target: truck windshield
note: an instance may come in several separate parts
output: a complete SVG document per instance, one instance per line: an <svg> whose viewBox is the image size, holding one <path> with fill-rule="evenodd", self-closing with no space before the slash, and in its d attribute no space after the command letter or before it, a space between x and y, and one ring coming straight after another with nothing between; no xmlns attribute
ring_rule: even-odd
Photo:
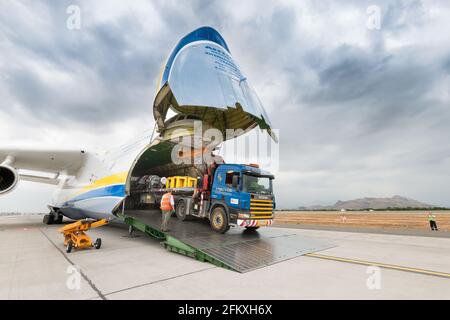
<svg viewBox="0 0 450 320"><path fill-rule="evenodd" d="M261 177L250 175L244 174L243 177L243 191L246 192L250 193L267 194L272 194L272 181L270 178L266 177Z"/></svg>

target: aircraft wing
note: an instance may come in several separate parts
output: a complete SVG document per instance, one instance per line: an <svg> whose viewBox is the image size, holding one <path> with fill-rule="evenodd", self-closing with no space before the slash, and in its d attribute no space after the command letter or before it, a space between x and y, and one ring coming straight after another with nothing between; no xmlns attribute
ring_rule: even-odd
<svg viewBox="0 0 450 320"><path fill-rule="evenodd" d="M58 176L63 172L68 175L75 175L84 163L85 155L84 151L39 150L11 149L0 149L0 194L4 194L14 189L19 179L23 180L55 185L59 183ZM36 172L36 174L21 173L20 170L26 170Z"/></svg>
<svg viewBox="0 0 450 320"><path fill-rule="evenodd" d="M63 171L66 171L68 175L74 175L80 168L84 162L85 155L84 151L72 151L50 150L34 150L12 149L0 149L0 164L8 157L13 157L13 162L9 165L16 169L21 169L51 173L59 173Z"/></svg>

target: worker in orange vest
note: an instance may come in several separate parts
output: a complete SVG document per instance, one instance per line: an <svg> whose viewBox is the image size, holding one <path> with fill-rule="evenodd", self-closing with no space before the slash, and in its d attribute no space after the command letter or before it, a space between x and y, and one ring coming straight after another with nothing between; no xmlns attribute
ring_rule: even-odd
<svg viewBox="0 0 450 320"><path fill-rule="evenodd" d="M161 231L165 232L169 231L168 228L170 218L172 214L175 209L174 200L174 198L171 192L169 192L164 194L161 200L161 205L160 207L162 211L162 218Z"/></svg>

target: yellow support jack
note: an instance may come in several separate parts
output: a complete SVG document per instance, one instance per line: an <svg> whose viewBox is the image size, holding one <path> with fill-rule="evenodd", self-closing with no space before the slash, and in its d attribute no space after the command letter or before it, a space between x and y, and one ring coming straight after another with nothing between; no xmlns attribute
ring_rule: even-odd
<svg viewBox="0 0 450 320"><path fill-rule="evenodd" d="M100 249L102 242L100 238L99 238L93 243L91 239L85 232L92 228L97 228L104 225L108 224L108 220L104 219L96 221L87 219L85 220L80 220L75 223L69 224L59 229L59 232L63 234L64 238L64 244L66 248L66 252L70 253L74 248L81 249L92 247L95 247L96 249Z"/></svg>

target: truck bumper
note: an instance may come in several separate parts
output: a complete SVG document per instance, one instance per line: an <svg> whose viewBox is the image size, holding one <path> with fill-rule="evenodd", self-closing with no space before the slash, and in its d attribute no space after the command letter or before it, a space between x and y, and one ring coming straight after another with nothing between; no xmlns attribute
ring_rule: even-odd
<svg viewBox="0 0 450 320"><path fill-rule="evenodd" d="M250 220L252 219L244 220L238 219L237 221L237 225L241 227L254 227L269 226L273 224L273 220L272 219L264 220Z"/></svg>

